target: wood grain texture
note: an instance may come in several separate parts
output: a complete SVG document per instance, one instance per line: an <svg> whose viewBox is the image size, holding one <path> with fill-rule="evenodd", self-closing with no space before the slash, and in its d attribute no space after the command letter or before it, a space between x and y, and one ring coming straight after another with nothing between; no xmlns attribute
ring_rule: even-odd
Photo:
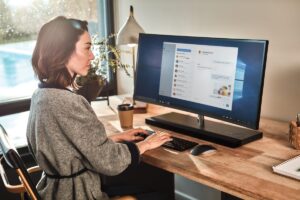
<svg viewBox="0 0 300 200"><path fill-rule="evenodd" d="M270 199L275 200L287 199L289 200L296 199L300 200L300 181L273 173L272 166L280 163L295 156L300 154L300 151L293 148L288 141L288 122L281 122L263 118L260 121L260 130L263 131L263 138L237 148L230 148L188 136L169 131L172 135L183 138L203 144L211 144L217 148L217 152L212 154L206 155L193 156L187 151L175 154L168 151L161 147L147 152L142 156L143 162L147 163L211 187L244 199ZM144 121L146 117L166 113L173 109L152 105L148 105L148 113L144 114L134 114L134 125L141 126L145 125ZM118 118L115 114L110 116L100 117L100 119L105 125L108 134L114 134L118 132L109 122ZM111 100L113 109L118 103L118 98L114 97L117 99ZM152 126L150 127L155 130L164 130L159 128Z"/></svg>

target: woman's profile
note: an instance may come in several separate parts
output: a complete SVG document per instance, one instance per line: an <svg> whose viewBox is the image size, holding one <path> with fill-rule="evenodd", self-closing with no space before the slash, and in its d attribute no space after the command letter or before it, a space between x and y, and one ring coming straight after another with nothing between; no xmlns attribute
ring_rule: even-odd
<svg viewBox="0 0 300 200"><path fill-rule="evenodd" d="M119 174L129 167L138 165L141 154L148 150L158 147L164 143L171 140L169 134L153 134L145 140L136 134L147 131L140 129L134 129L109 137L107 136L103 125L98 119L90 105L83 97L72 92L75 87L74 81L77 75L86 75L90 67L90 63L94 58L91 48L91 41L86 22L61 16L55 18L44 25L40 30L32 58L32 65L35 73L39 80L39 87L32 96L27 131L28 146L34 155L38 164L44 172L37 186L39 193L43 199L109 199L108 195L101 190L101 180L99 174L113 176Z"/></svg>

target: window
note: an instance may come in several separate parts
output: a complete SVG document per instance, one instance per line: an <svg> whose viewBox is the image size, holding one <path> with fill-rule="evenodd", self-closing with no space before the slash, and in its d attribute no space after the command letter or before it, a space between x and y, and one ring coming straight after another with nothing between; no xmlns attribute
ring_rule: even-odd
<svg viewBox="0 0 300 200"><path fill-rule="evenodd" d="M31 65L31 58L38 32L42 25L54 17L61 15L68 17L81 19L88 21L90 35L97 35L101 38L112 32L108 28L112 25L107 22L111 17L112 3L108 0L12 0L0 0L0 92L0 117L0 123L9 131L8 127L18 127L19 122L26 120L27 123L28 112L16 114L11 114L18 112L28 110L32 93L36 88L38 82L34 75ZM12 129L15 134L25 135L24 125L21 125L19 131ZM18 144L23 144L19 140Z"/></svg>
<svg viewBox="0 0 300 200"><path fill-rule="evenodd" d="M56 16L63 15L69 17L78 18L86 20L89 22L89 30L92 35L97 34L103 35L104 26L100 27L98 25L101 18L98 11L101 6L101 2L96 0L16 0L12 1L6 0L0 0L0 52L0 102L25 97L30 97L37 84L33 74L30 61L38 31L43 24Z"/></svg>

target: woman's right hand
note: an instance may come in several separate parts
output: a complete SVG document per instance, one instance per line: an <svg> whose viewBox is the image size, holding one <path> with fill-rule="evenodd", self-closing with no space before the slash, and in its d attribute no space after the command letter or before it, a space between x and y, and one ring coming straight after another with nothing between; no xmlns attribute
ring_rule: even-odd
<svg viewBox="0 0 300 200"><path fill-rule="evenodd" d="M140 154L143 154L145 151L150 150L156 148L160 146L166 142L171 141L172 139L170 134L169 133L161 132L157 132L149 136L144 140L140 142L137 143L138 149L139 147Z"/></svg>

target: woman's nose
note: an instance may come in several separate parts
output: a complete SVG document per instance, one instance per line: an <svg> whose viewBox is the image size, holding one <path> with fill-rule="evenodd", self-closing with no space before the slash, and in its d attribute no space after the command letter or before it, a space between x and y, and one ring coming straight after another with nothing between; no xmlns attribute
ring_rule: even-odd
<svg viewBox="0 0 300 200"><path fill-rule="evenodd" d="M95 58L93 53L94 52L90 51L90 57L89 55L90 60L93 60Z"/></svg>

